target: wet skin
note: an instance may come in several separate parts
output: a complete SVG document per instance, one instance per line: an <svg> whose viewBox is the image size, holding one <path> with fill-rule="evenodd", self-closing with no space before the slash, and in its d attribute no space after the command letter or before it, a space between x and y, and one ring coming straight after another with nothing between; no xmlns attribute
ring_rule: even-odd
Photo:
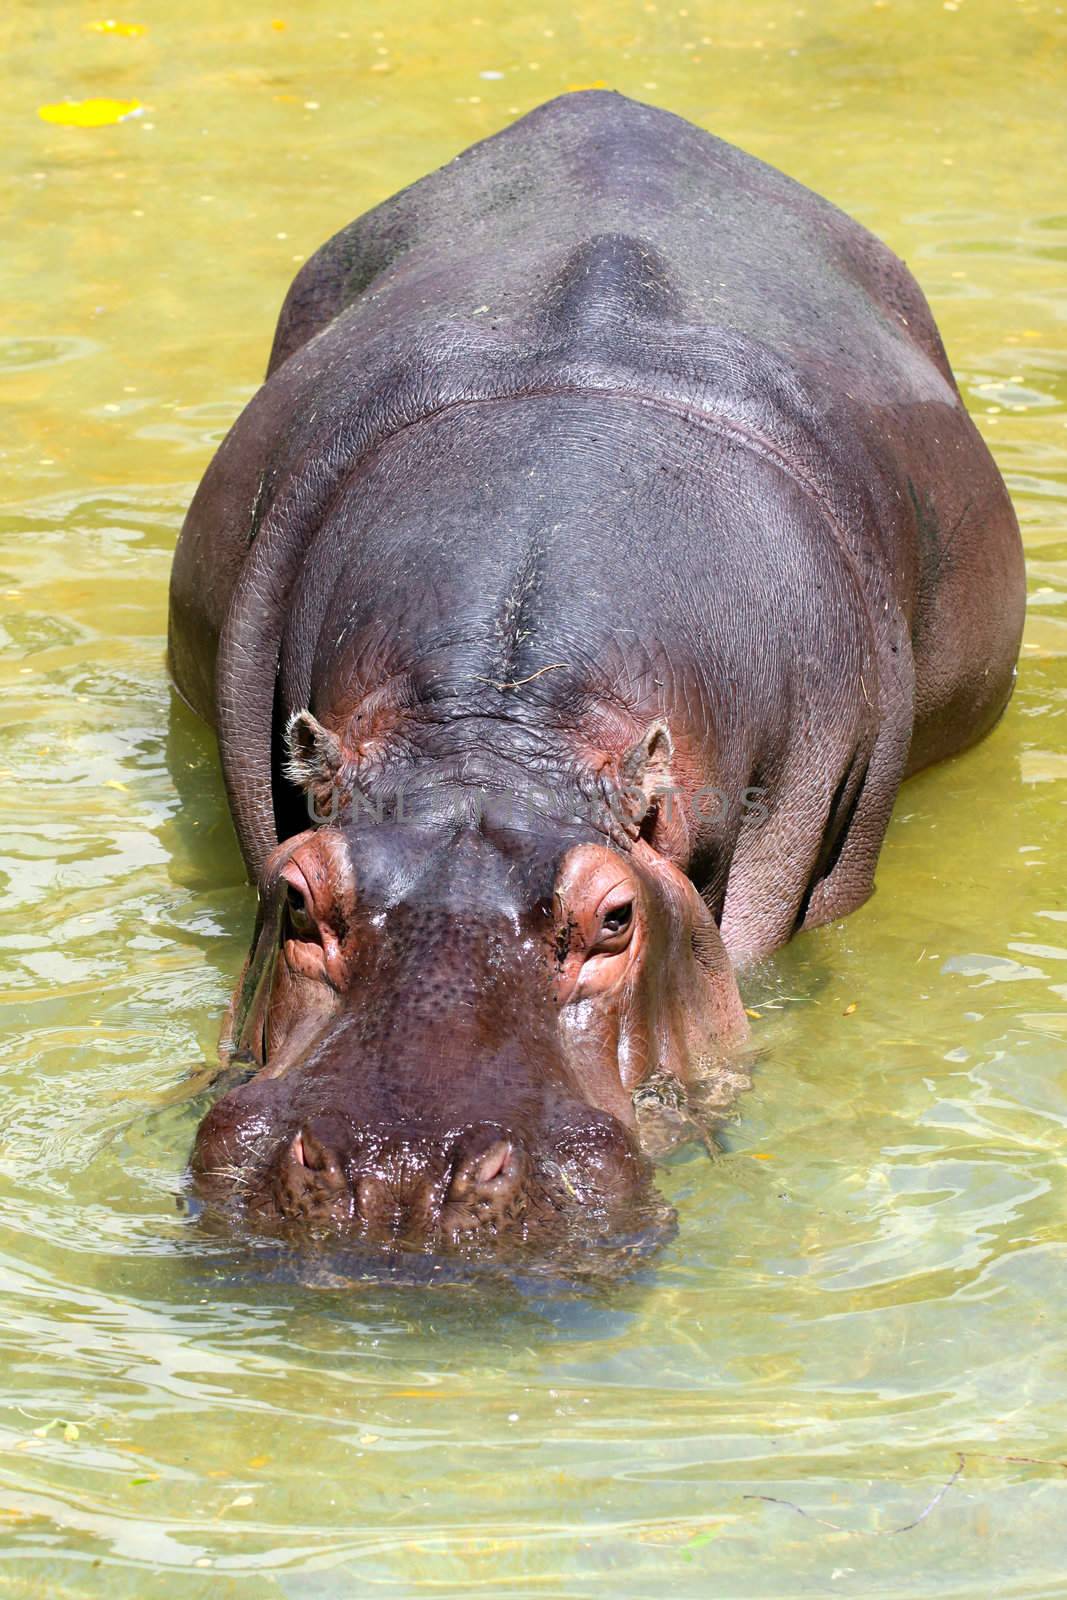
<svg viewBox="0 0 1067 1600"><path fill-rule="evenodd" d="M216 727L232 811L261 911L224 1047L257 1070L204 1118L192 1160L198 1187L215 1207L252 1225L491 1255L610 1236L632 1226L650 1192L633 1094L654 1081L694 1088L728 1067L746 1028L734 972L798 931L844 915L867 899L891 807L904 777L982 736L1011 694L1024 595L1018 529L1001 479L963 407L928 308L907 269L861 227L778 173L669 115L610 94L580 93L550 103L354 223L306 264L283 307L267 381L221 447L192 504L174 562L169 658L178 691Z"/></svg>

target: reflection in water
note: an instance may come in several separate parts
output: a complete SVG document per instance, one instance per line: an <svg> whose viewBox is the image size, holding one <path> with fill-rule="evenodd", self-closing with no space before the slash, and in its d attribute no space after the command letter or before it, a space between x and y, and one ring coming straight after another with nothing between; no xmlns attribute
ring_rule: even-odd
<svg viewBox="0 0 1067 1600"><path fill-rule="evenodd" d="M2 160L20 208L0 266L11 314L0 357L8 397L0 517L5 1046L0 1076L2 1589L13 1596L400 1595L721 1595L1052 1596L1065 1590L1063 1438L1067 979L1063 883L1067 621L1067 382L1059 327L1066 220L1059 191L1063 20L1051 6L789 5L567 10L368 8L139 10L129 32L97 30L66 0L49 9L49 52L36 51L37 15L17 0ZM657 1184L679 1223L665 1247L593 1282L536 1274L389 1273L352 1259L322 1264L212 1233L179 1208L205 1068L253 920L209 736L170 695L163 672L166 575L183 509L208 457L261 376L279 303L298 262L350 217L552 93L600 81L681 111L829 194L903 253L930 296L966 396L1014 491L1030 557L1032 605L1015 702L985 745L904 788L872 902L847 923L804 938L747 978L758 1059L752 1089L716 1133L717 1159L692 1139L666 1157ZM65 97L140 100L144 115L111 128L52 127L34 109ZM964 1475L919 1527L889 1538L948 1481L962 1451ZM692 1107L645 1105L668 1145ZM751 1495L779 1497L860 1533L839 1534Z"/></svg>

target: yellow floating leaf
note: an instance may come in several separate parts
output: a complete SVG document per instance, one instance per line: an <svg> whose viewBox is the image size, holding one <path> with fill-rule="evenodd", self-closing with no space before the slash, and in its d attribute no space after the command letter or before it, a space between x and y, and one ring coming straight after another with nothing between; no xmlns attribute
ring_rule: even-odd
<svg viewBox="0 0 1067 1600"><path fill-rule="evenodd" d="M68 126L91 127L113 125L141 112L141 102L95 98L79 101L69 101L46 104L38 107L38 116L46 122Z"/></svg>
<svg viewBox="0 0 1067 1600"><path fill-rule="evenodd" d="M854 1002L847 1005L842 1014L844 1016L851 1016L857 1009L857 1003Z"/></svg>
<svg viewBox="0 0 1067 1600"><path fill-rule="evenodd" d="M759 1020L762 1018L762 1014L757 1010L746 1007L745 1010L748 1017Z"/></svg>
<svg viewBox="0 0 1067 1600"><path fill-rule="evenodd" d="M564 92L582 92L587 90L602 89L606 87L605 80L596 80L585 83L573 83L566 86Z"/></svg>
<svg viewBox="0 0 1067 1600"><path fill-rule="evenodd" d="M276 18L271 20L271 28L276 31L284 31L288 25L285 20Z"/></svg>
<svg viewBox="0 0 1067 1600"><path fill-rule="evenodd" d="M260 1468L268 1464L271 1458L266 1455L260 1455L249 1459L247 1463L248 1467L253 1469Z"/></svg>
<svg viewBox="0 0 1067 1600"><path fill-rule="evenodd" d="M118 790L125 793L129 792L128 786L117 780L106 780L104 786Z"/></svg>
<svg viewBox="0 0 1067 1600"><path fill-rule="evenodd" d="M109 18L91 21L87 26L90 31L127 37L139 37L146 33L146 26L141 24L124 22Z"/></svg>
<svg viewBox="0 0 1067 1600"><path fill-rule="evenodd" d="M773 1155L771 1153L763 1152L749 1152L750 1158L753 1159L763 1161L768 1161L774 1159Z"/></svg>

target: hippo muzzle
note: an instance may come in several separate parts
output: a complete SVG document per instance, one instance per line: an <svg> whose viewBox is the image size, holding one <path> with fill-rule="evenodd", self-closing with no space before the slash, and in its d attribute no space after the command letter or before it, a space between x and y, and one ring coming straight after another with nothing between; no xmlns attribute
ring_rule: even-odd
<svg viewBox="0 0 1067 1600"><path fill-rule="evenodd" d="M288 1104L265 1105L263 1096L238 1090L220 1100L201 1126L191 1164L200 1197L222 1209L238 1209L253 1230L405 1248L498 1256L534 1243L541 1251L563 1247L575 1237L637 1230L653 1205L649 1164L626 1129L614 1117L577 1107L555 1124L518 1129L514 1120L487 1120L459 1126L424 1122L406 1127L367 1126L335 1110L296 1115Z"/></svg>

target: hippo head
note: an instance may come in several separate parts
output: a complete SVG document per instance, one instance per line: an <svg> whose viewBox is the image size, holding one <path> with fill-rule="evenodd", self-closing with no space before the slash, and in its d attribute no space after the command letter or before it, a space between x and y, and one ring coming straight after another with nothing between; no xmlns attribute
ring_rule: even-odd
<svg viewBox="0 0 1067 1600"><path fill-rule="evenodd" d="M640 1139L633 1094L651 1078L686 1085L744 1031L744 1017L714 919L685 873L657 847L646 826L654 729L639 752L628 829L575 817L522 817L499 790L476 806L415 805L403 818L348 807L332 821L300 833L273 849L260 876L258 921L251 953L234 997L230 1049L258 1072L218 1100L199 1128L191 1166L196 1188L212 1209L239 1213L253 1228L329 1235L399 1247L500 1257L525 1246L549 1253L574 1233L618 1236L637 1229L650 1199L648 1158Z"/></svg>

